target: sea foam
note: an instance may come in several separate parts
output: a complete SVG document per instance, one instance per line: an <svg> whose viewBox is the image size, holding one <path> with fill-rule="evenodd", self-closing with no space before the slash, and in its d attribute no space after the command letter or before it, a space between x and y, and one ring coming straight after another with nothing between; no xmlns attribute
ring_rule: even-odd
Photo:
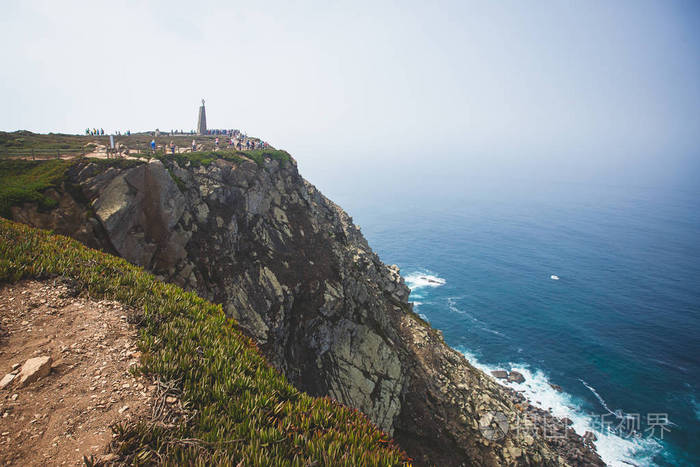
<svg viewBox="0 0 700 467"><path fill-rule="evenodd" d="M547 411L560 418L569 418L573 423L572 427L579 435L583 435L587 431L594 432L598 438L595 444L598 453L606 464L616 467L629 467L629 465L646 466L655 465L652 459L654 455L660 451L662 447L656 440L646 438L638 439L620 436L608 429L601 427L600 418L586 414L578 401L569 394L555 390L542 370L533 370L527 365L522 364L510 363L499 366L491 366L481 363L475 355L466 349L457 347L457 350L464 354L471 364L489 375L492 370L501 369L515 370L521 373L525 378L524 383L507 382L495 380L500 384L511 388L522 393L534 406ZM603 399L595 392L607 411L612 413ZM610 422L612 418L608 417L606 421ZM586 383L589 389L595 390Z"/></svg>
<svg viewBox="0 0 700 467"><path fill-rule="evenodd" d="M425 297L421 290L427 290L431 288L439 287L445 284L446 280L428 271L420 272L420 271L406 275L404 279L407 286L411 291L410 300L413 304L415 312L418 312L419 308L423 303L421 300L425 298ZM419 313L419 315L428 322L428 318L423 314Z"/></svg>
<svg viewBox="0 0 700 467"><path fill-rule="evenodd" d="M415 272L407 275L404 278L406 284L412 292L416 290L428 287L433 288L445 285L446 280L426 271L427 272Z"/></svg>

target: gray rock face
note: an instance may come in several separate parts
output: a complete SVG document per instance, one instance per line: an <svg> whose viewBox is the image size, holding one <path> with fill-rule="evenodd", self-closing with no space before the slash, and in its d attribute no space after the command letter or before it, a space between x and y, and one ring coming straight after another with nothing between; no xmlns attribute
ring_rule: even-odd
<svg viewBox="0 0 700 467"><path fill-rule="evenodd" d="M185 256L184 245L187 235L182 235L174 228L185 210L184 197L162 163L157 160L128 170L115 176L100 193L93 203L95 213L107 232L112 244L118 253L129 261L144 267L151 267L155 254L160 253L157 259L166 266L171 265Z"/></svg>
<svg viewBox="0 0 700 467"><path fill-rule="evenodd" d="M261 166L245 158L238 162L218 160L205 167L157 161L129 168L100 170L93 164L84 163L71 172L71 183L79 186L86 201L73 203L84 213L88 202L95 212L96 232L104 233L100 241L134 263L147 267L154 273L221 305L258 344L270 361L295 385L313 395L328 395L363 412L381 428L393 434L401 446L419 463L446 465L562 465L576 453L590 465L601 465L600 459L577 438L561 445L550 443L540 435L511 430L498 442L482 437L478 421L492 411L504 412L513 423L528 404L468 363L462 355L446 346L439 334L414 314L407 300L409 292L396 266L384 266L347 214L298 174L295 161L264 160ZM66 224L62 233L78 236ZM57 194L62 199L72 199L66 192Z"/></svg>

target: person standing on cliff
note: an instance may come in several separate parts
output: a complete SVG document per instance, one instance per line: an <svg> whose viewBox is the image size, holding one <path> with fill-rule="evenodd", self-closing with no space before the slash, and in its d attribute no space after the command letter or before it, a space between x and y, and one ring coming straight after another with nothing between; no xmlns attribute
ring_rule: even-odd
<svg viewBox="0 0 700 467"><path fill-rule="evenodd" d="M192 141L192 152L196 152L196 141L194 138Z"/></svg>
<svg viewBox="0 0 700 467"><path fill-rule="evenodd" d="M151 150L154 154L156 149L156 144L155 139L153 139L150 144Z"/></svg>

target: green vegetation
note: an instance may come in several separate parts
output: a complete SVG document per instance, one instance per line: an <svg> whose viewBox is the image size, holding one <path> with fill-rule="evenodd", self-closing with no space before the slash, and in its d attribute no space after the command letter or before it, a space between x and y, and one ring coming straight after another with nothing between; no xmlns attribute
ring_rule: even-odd
<svg viewBox="0 0 700 467"><path fill-rule="evenodd" d="M181 397L191 416L187 422L174 427L145 421L124 423L115 426L115 450L130 464L207 465L323 465L343 466L394 465L409 462L405 455L386 434L382 433L361 414L327 398L314 398L297 390L266 362L252 341L242 334L233 320L226 318L221 308L175 286L158 281L151 275L121 259L90 249L68 238L0 219L0 284L30 278L70 277L76 281L88 296L115 300L144 312L139 344L142 352L140 371L163 381L178 381Z"/></svg>
<svg viewBox="0 0 700 467"><path fill-rule="evenodd" d="M32 151L39 155L44 154L55 155L57 149L63 153L89 151L95 147L94 140L97 138L90 138L86 136L82 136L61 134L37 134L27 131L19 131L15 132L0 132L0 155L11 154L26 154L31 155Z"/></svg>
<svg viewBox="0 0 700 467"><path fill-rule="evenodd" d="M260 149L243 151L225 149L217 151L204 151L170 154L158 153L154 156L162 161L175 160L182 168L189 164L195 167L203 166L207 166L218 159L222 159L234 162L240 162L246 158L252 160L262 167L266 158L279 161L288 161L292 158L286 151L274 149Z"/></svg>
<svg viewBox="0 0 700 467"><path fill-rule="evenodd" d="M55 200L43 194L46 189L59 186L65 179L65 172L69 167L87 159L80 158L69 160L61 160L35 161L19 159L11 160L0 160L0 217L10 217L10 207L27 202L36 202L40 209L48 210L56 206ZM121 159L88 159L92 162L104 167L115 166L122 168L126 168L144 163L140 161Z"/></svg>
<svg viewBox="0 0 700 467"><path fill-rule="evenodd" d="M58 186L63 179L65 172L71 162L63 160L52 160L44 162L20 160L0 160L0 216L10 217L10 207L27 202L37 202L40 209L50 209L56 206L56 201L44 195L43 191L48 188Z"/></svg>
<svg viewBox="0 0 700 467"><path fill-rule="evenodd" d="M283 150L271 149L257 149L240 153L253 160L260 166L264 166L264 160L267 156L273 160L282 161L289 161L291 156L287 152Z"/></svg>

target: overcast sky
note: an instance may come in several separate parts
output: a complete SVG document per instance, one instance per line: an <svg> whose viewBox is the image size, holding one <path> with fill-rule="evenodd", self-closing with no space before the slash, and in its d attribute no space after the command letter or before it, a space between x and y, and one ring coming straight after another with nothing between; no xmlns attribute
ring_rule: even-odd
<svg viewBox="0 0 700 467"><path fill-rule="evenodd" d="M242 129L290 152L314 174L338 170L338 161L376 161L381 167L433 158L441 161L458 159L504 166L527 159L537 161L530 170L553 162L564 170L622 170L633 166L670 167L678 173L697 168L700 140L700 1L617 1L291 2L125 1L95 2L4 0L0 20L0 93L2 130L80 132L89 126L112 130L194 129L200 98L206 98L209 127Z"/></svg>

